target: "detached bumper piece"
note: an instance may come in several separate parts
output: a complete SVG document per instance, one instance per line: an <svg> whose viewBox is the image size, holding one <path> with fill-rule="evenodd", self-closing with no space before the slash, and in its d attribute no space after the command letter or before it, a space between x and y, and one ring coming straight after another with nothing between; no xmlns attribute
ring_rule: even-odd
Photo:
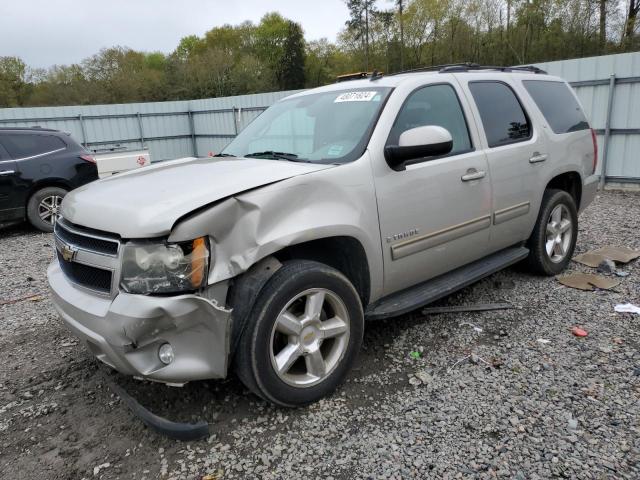
<svg viewBox="0 0 640 480"><path fill-rule="evenodd" d="M203 420L196 423L183 423L171 421L156 415L143 406L121 387L103 375L105 381L109 387L143 423L160 434L173 439L183 441L194 441L202 439L209 436L209 424Z"/></svg>

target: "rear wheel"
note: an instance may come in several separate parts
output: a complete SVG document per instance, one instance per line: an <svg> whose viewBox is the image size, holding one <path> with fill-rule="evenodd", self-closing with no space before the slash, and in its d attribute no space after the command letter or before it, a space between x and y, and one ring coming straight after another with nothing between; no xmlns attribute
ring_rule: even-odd
<svg viewBox="0 0 640 480"><path fill-rule="evenodd" d="M62 200L68 191L59 187L45 187L35 192L29 200L27 207L27 216L30 223L36 228L45 232L52 232L55 224L60 215L60 211Z"/></svg>
<svg viewBox="0 0 640 480"><path fill-rule="evenodd" d="M545 191L536 225L528 243L530 253L527 262L529 267L534 273L552 276L560 273L565 269L572 258L576 243L578 228L578 218L577 209L573 197L565 191L551 189Z"/></svg>
<svg viewBox="0 0 640 480"><path fill-rule="evenodd" d="M364 320L362 307L357 292L347 278L336 270L323 264L310 261L292 261L284 264L267 283L256 301L236 353L236 370L245 385L256 394L280 406L300 406L316 401L332 392L344 379L353 364L362 341Z"/></svg>

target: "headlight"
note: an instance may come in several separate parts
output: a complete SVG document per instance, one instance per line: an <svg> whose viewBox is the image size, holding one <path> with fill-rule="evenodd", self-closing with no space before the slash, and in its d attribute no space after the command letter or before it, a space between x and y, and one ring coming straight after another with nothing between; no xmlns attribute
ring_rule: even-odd
<svg viewBox="0 0 640 480"><path fill-rule="evenodd" d="M124 245L121 278L121 287L125 292L138 294L156 294L173 293L196 290L206 285L209 260L209 247L206 237L201 237L192 241L177 243L132 243Z"/></svg>

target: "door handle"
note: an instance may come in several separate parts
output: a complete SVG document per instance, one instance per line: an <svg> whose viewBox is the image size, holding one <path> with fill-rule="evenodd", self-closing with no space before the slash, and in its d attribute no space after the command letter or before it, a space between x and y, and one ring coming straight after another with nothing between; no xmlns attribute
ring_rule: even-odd
<svg viewBox="0 0 640 480"><path fill-rule="evenodd" d="M10 170L6 170L4 171L0 171L0 176L6 176L15 174L15 171Z"/></svg>
<svg viewBox="0 0 640 480"><path fill-rule="evenodd" d="M485 171L479 171L474 168L470 168L472 169L468 169L466 174L461 177L461 180L464 182L476 180L480 179L485 177L486 173Z"/></svg>
<svg viewBox="0 0 640 480"><path fill-rule="evenodd" d="M534 152L533 156L529 158L529 162L533 164L534 163L538 163L543 162L548 159L548 155L546 154L541 154L538 152Z"/></svg>

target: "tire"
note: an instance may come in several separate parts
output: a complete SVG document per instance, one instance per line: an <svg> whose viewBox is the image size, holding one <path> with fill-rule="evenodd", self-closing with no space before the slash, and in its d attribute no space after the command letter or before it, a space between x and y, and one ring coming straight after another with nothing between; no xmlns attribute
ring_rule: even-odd
<svg viewBox="0 0 640 480"><path fill-rule="evenodd" d="M342 383L353 364L361 346L364 328L364 316L361 301L354 287L344 275L325 264L304 260L287 261L268 281L260 293L253 307L235 354L235 370L242 381L253 393L275 404L286 407L295 407L310 404L330 394Z"/></svg>
<svg viewBox="0 0 640 480"><path fill-rule="evenodd" d="M53 231L54 226L59 214L60 205L68 190L58 187L45 187L35 192L30 198L27 205L27 217L32 226L39 230L49 233Z"/></svg>
<svg viewBox="0 0 640 480"><path fill-rule="evenodd" d="M535 274L553 276L562 272L570 262L576 245L578 229L578 215L576 205L572 196L565 191L553 189L548 189L544 193L538 218L532 234L528 242L529 255L526 261L528 269Z"/></svg>

